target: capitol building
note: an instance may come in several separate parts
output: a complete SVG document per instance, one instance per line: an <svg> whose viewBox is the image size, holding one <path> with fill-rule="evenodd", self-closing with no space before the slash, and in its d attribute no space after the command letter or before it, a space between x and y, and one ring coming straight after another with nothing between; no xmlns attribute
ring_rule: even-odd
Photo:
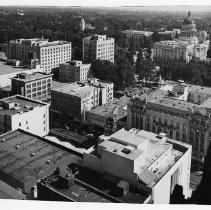
<svg viewBox="0 0 211 210"><path fill-rule="evenodd" d="M202 30L198 32L197 31L195 22L192 16L190 10L187 17L183 21L181 33L178 39L174 39L173 41L168 40L157 42L154 43L153 50L153 56L155 61L162 61L163 66L164 65L168 65L171 60L185 61L188 62L193 58L197 58L201 60L205 60L207 55L207 53L209 46L209 40L207 40L207 32Z"/></svg>

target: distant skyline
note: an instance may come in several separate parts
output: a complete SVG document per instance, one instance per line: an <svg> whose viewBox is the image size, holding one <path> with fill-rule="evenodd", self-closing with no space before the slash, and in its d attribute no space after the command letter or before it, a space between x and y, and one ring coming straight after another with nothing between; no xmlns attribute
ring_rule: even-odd
<svg viewBox="0 0 211 210"><path fill-rule="evenodd" d="M175 0L177 1L163 0L158 1L156 0L116 0L118 1L110 0L105 1L103 0L44 0L46 1L40 0L35 0L31 1L27 0L0 0L0 4L1 6L14 5L34 5L39 6L37 5L44 6L93 6L115 7L120 6L163 6L184 5L211 5L211 1L207 0Z"/></svg>

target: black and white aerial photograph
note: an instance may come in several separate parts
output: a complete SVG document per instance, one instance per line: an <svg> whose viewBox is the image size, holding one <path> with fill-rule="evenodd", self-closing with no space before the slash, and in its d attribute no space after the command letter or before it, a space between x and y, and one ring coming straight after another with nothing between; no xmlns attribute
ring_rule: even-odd
<svg viewBox="0 0 211 210"><path fill-rule="evenodd" d="M163 1L150 0L146 1L136 0L94 0L32 0L0 0L0 206L15 209L83 209L138 209L152 207L163 209L163 204L168 204L165 208L205 208L211 205L211 36L211 2L203 0Z"/></svg>

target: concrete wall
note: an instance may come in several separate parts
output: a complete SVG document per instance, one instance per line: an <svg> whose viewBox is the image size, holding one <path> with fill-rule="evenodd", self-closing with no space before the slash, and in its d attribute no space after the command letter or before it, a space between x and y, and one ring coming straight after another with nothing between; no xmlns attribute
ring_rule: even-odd
<svg viewBox="0 0 211 210"><path fill-rule="evenodd" d="M34 109L27 112L25 112L21 114L17 113L16 115L12 115L11 124L12 124L11 129L14 130L18 129L19 128L26 131L31 133L42 137L43 136L47 135L49 132L49 109L48 105L40 107L35 107ZM44 122L45 120L45 124Z"/></svg>
<svg viewBox="0 0 211 210"><path fill-rule="evenodd" d="M11 197L11 199L25 200L26 198L26 196L22 194L22 193L8 185L0 180L0 191L1 191L7 195L9 196L7 197Z"/></svg>

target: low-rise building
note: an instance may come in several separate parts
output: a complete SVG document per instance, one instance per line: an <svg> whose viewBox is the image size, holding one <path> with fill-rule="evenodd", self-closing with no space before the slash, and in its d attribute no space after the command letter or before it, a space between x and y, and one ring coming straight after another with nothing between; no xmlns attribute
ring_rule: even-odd
<svg viewBox="0 0 211 210"><path fill-rule="evenodd" d="M23 96L15 95L17 96L13 96L6 98L0 100L0 134L18 129L19 128L26 131L39 136L44 136L48 134L49 130L49 104L24 97Z"/></svg>
<svg viewBox="0 0 211 210"><path fill-rule="evenodd" d="M127 194L127 186L130 188L134 187L135 189L151 196L152 203L159 204L168 204L170 201L170 197L176 185L180 185L183 189L183 194L186 198L190 196L190 190L189 186L190 178L191 156L191 145L186 144L167 138L164 134L160 133L159 135L142 130L132 129L128 131L122 129L110 136L100 136L98 145L91 148L84 152L83 161L83 167L87 168L107 177L112 182L116 183L115 179L119 178L124 184L123 193Z"/></svg>
<svg viewBox="0 0 211 210"><path fill-rule="evenodd" d="M112 203L135 203L140 204L147 203L151 203L151 197L149 194L141 192L138 190L131 187L127 183L116 177L115 184L101 175L101 174L85 168L81 168L76 164L71 164L67 166L68 171L65 173L56 174L51 174L47 176L41 180L37 183L38 196L38 200L55 201L87 202Z"/></svg>
<svg viewBox="0 0 211 210"><path fill-rule="evenodd" d="M64 63L59 65L59 81L64 82L74 82L87 80L88 78L89 77L91 64L82 64L82 61L79 61L75 60L73 61Z"/></svg>
<svg viewBox="0 0 211 210"><path fill-rule="evenodd" d="M83 61L88 62L92 62L99 59L100 60L107 60L111 62L114 62L114 38L110 38L105 35L92 35L94 36L89 36L84 38L83 41Z"/></svg>
<svg viewBox="0 0 211 210"><path fill-rule="evenodd" d="M16 77L11 78L12 82L12 94L18 94L26 97L31 98L38 100L42 100L45 101L50 98L51 89L52 83L52 74L46 74L38 72L32 74L20 73L15 76Z"/></svg>
<svg viewBox="0 0 211 210"><path fill-rule="evenodd" d="M90 125L99 127L103 129L105 133L110 135L112 133L122 128L126 128L127 107L127 102L128 102L126 97L123 97L119 99L114 99L111 101L101 106L99 106L90 110L91 111L86 111L85 115L86 115L85 121Z"/></svg>
<svg viewBox="0 0 211 210"><path fill-rule="evenodd" d="M9 66L7 62L0 61L0 87L1 87L11 86L11 78L12 78L18 75L17 74L21 73L32 74L38 72L44 73L44 69L42 68L38 65L34 66L34 68L27 68L15 67L11 65L10 64Z"/></svg>
<svg viewBox="0 0 211 210"><path fill-rule="evenodd" d="M132 37L136 39L138 39L144 36L148 37L152 35L154 33L149 31L145 31L131 30L126 30L121 32L126 35L128 38Z"/></svg>
<svg viewBox="0 0 211 210"><path fill-rule="evenodd" d="M51 142L45 139L27 132L18 129L4 134L0 136L0 188L1 190L0 199L3 192L9 199L25 199L30 200L37 199L37 181L43 178L59 169L62 171L66 170L68 164L73 162L77 163L78 160L82 160L78 156L71 154L68 149Z"/></svg>

